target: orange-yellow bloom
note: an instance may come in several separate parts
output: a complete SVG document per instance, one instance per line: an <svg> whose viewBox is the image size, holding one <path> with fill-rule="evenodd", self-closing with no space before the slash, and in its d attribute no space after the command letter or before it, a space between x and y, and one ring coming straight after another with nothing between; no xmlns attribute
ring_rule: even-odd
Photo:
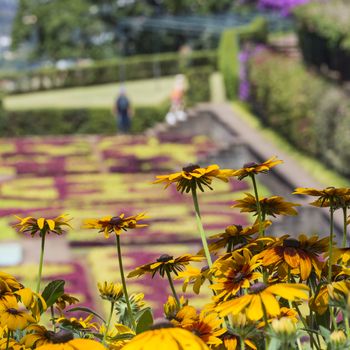
<svg viewBox="0 0 350 350"><path fill-rule="evenodd" d="M100 219L88 219L84 221L84 228L93 229L99 229L99 232L104 232L105 238L109 238L109 234L116 233L114 234L119 235L124 231L131 229L140 228L147 226L146 224L140 224L137 222L146 218L145 213L141 213L137 215L133 216L125 217L124 212L118 216L107 216Z"/></svg>
<svg viewBox="0 0 350 350"><path fill-rule="evenodd" d="M268 286L266 284L258 282L250 288L249 294L244 295L235 299L223 302L215 308L219 312L220 316L225 316L229 314L237 315L238 313L243 312L246 314L247 318L253 321L257 321L263 318L264 314L264 309L266 310L267 316L274 317L278 316L280 313L280 308L279 301L275 298L278 296L290 301L294 301L300 299L307 300L309 289L306 285L300 284L276 284Z"/></svg>
<svg viewBox="0 0 350 350"><path fill-rule="evenodd" d="M37 219L33 217L21 218L17 216L16 217L20 222L13 226L19 228L19 232L24 233L30 233L32 237L38 232L41 237L45 233L49 234L50 233L54 233L60 235L64 233L62 226L72 227L68 223L71 219L65 215L61 215L57 217L52 219L41 218L43 217Z"/></svg>
<svg viewBox="0 0 350 350"><path fill-rule="evenodd" d="M315 272L320 278L323 265L325 265L319 257L328 249L328 237L318 240L318 236L314 236L308 239L305 235L301 234L298 240L293 238L285 238L277 240L273 246L261 252L259 256L262 260L262 264L265 266L273 266L277 267L282 264L285 264L287 268L298 269L302 280L306 280L309 276L313 268Z"/></svg>
<svg viewBox="0 0 350 350"><path fill-rule="evenodd" d="M261 173L266 173L273 167L279 164L283 163L283 161L279 159L275 156L271 158L262 163L258 163L252 162L244 164L242 168L237 170L234 170L232 175L238 177L239 180L242 180L243 178Z"/></svg>
<svg viewBox="0 0 350 350"><path fill-rule="evenodd" d="M185 192L187 193L198 188L204 193L204 186L212 190L211 184L213 179L216 178L228 183L228 177L230 177L232 172L231 170L221 170L218 165L214 164L209 166L205 168L202 168L198 165L192 165L184 167L181 172L166 175L162 175L156 176L157 180L153 182L154 184L161 183L165 183L165 189L173 183L176 183L177 192L178 191L182 193Z"/></svg>

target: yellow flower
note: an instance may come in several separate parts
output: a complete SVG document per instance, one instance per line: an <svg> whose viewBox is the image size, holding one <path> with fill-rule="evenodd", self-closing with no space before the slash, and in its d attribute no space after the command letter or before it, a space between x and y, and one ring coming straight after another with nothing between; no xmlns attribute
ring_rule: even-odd
<svg viewBox="0 0 350 350"><path fill-rule="evenodd" d="M34 292L29 288L23 288L13 293L18 296L19 296L21 301L25 306L28 310L30 310L37 321L39 321L41 312L40 309L41 306L44 311L48 308L45 301L41 295L35 292Z"/></svg>
<svg viewBox="0 0 350 350"><path fill-rule="evenodd" d="M240 225L231 225L225 228L225 232L213 235L208 238L214 241L209 244L209 250L213 252L223 248L227 247L227 251L232 251L235 246L242 243L246 243L252 240L251 236L259 231L259 224L255 224L252 226L248 226L244 228ZM262 228L265 229L273 223L268 220L262 222ZM203 252L200 250L199 254Z"/></svg>
<svg viewBox="0 0 350 350"><path fill-rule="evenodd" d="M2 280L6 285L9 291L15 291L22 288L24 287L17 281L15 277L2 271L0 271L0 281Z"/></svg>
<svg viewBox="0 0 350 350"><path fill-rule="evenodd" d="M128 344L124 346L123 350L185 350L207 350L209 349L205 343L198 337L190 332L184 329L178 328L160 328L147 331L137 335L136 337L131 340ZM168 323L160 326L169 327Z"/></svg>
<svg viewBox="0 0 350 350"><path fill-rule="evenodd" d="M64 233L62 226L66 226L71 227L68 222L72 219L65 216L67 215L62 215L53 219L39 218L37 219L33 217L21 218L17 216L16 217L20 222L13 226L19 228L19 232L30 233L32 237L38 232L41 237L43 233L54 233L60 235Z"/></svg>
<svg viewBox="0 0 350 350"><path fill-rule="evenodd" d="M204 193L204 186L212 190L211 184L213 179L216 178L228 183L228 177L231 176L232 171L228 170L220 170L219 165L214 164L202 169L199 165L190 165L183 168L181 172L165 175L156 176L157 180L153 182L154 184L161 183L165 183L165 189L173 183L176 183L176 190L182 193L185 192L187 193L198 188Z"/></svg>
<svg viewBox="0 0 350 350"><path fill-rule="evenodd" d="M91 314L84 319L81 317L78 319L74 317L68 319L64 317L61 317L57 319L57 323L63 324L61 325L66 328L71 328L75 330L89 330L93 329L98 330L99 326L96 322L89 322L95 317Z"/></svg>
<svg viewBox="0 0 350 350"><path fill-rule="evenodd" d="M301 278L302 280L306 280L309 276L313 268L318 277L320 277L323 265L323 263L320 258L320 255L326 251L328 247L328 237L318 240L318 236L313 236L308 239L305 235L301 234L298 240L293 238L285 238L277 240L273 247L268 248L259 254L259 257L262 258L262 262L263 266L278 266L281 264L285 264L292 269L299 269Z"/></svg>
<svg viewBox="0 0 350 350"><path fill-rule="evenodd" d="M128 327L122 324L115 324L113 328L108 331L106 339L106 344L109 350L119 350L123 348L135 335L135 332L133 331ZM104 324L100 326L99 333L103 336L106 332L106 328ZM118 336L123 338L121 339L123 340L118 340Z"/></svg>
<svg viewBox="0 0 350 350"><path fill-rule="evenodd" d="M245 312L247 318L253 321L259 321L263 316L265 307L267 315L273 317L278 316L280 312L280 306L276 296L279 296L287 300L292 301L299 299L307 300L309 288L302 284L276 284L268 286L265 284L260 282L253 285L250 289L249 294L247 294L232 300L226 301L217 306L216 309L219 312L220 316L225 316L231 313L231 314L235 315L241 312Z"/></svg>
<svg viewBox="0 0 350 350"><path fill-rule="evenodd" d="M108 238L110 234L114 233L117 235L119 235L124 231L131 229L146 227L146 224L138 224L138 221L142 220L146 218L145 213L141 213L137 215L133 216L126 217L123 213L118 216L107 216L100 219L88 219L84 221L84 228L93 229L99 229L99 232L104 232L105 238Z"/></svg>
<svg viewBox="0 0 350 350"><path fill-rule="evenodd" d="M215 313L206 314L201 312L198 319L183 325L183 329L184 328L195 334L203 340L203 342L210 346L220 345L222 341L219 337L226 332L226 328L222 328L222 320L218 318L217 314Z"/></svg>
<svg viewBox="0 0 350 350"><path fill-rule="evenodd" d="M168 296L167 302L165 303L163 307L165 316L168 320L170 320L174 319L179 311L180 311L181 307L187 306L188 302L182 295L180 298L180 306L177 302L176 299L172 296Z"/></svg>
<svg viewBox="0 0 350 350"><path fill-rule="evenodd" d="M210 279L211 274L208 266L206 266L201 269L195 268L191 266L187 266L185 270L179 272L175 279L179 279L184 278L184 281L182 289L184 293L185 292L189 283L193 284L193 289L194 293L199 294L201 286L202 286L205 281L205 280Z"/></svg>
<svg viewBox="0 0 350 350"><path fill-rule="evenodd" d="M4 301L0 304L0 326L4 327L5 325L11 331L24 329L29 324L37 321L28 313L26 309L20 309L20 308L17 302L12 300Z"/></svg>
<svg viewBox="0 0 350 350"><path fill-rule="evenodd" d="M9 350L24 350L28 349L22 344L19 344L18 342L11 338L10 338L9 342L8 347ZM2 338L1 340L0 338L0 350L6 350L7 348L7 340L6 338Z"/></svg>
<svg viewBox="0 0 350 350"><path fill-rule="evenodd" d="M43 345L36 348L36 350L105 350L106 348L100 343L96 341L87 339L72 339L72 340L53 343Z"/></svg>
<svg viewBox="0 0 350 350"><path fill-rule="evenodd" d="M242 288L247 289L250 287L251 282L263 276L254 270L262 264L257 261L257 255L251 258L249 254L245 252L242 254L234 252L231 258L226 260L218 261L214 263L215 275L216 276L215 283L209 287L216 292L215 301L226 300L235 296Z"/></svg>
<svg viewBox="0 0 350 350"><path fill-rule="evenodd" d="M347 341L347 337L343 331L341 330L334 330L330 335L330 339L331 343L332 343L337 346L342 345L344 345Z"/></svg>
<svg viewBox="0 0 350 350"><path fill-rule="evenodd" d="M180 309L174 317L170 319L171 324L177 327L185 328L185 326L192 323L197 320L198 320L198 317L196 309L192 306L188 305L185 305Z"/></svg>
<svg viewBox="0 0 350 350"><path fill-rule="evenodd" d="M117 302L123 295L123 288L121 284L115 284L112 282L109 283L105 281L102 285L102 283L98 283L98 287L100 294L101 298L107 300L111 302Z"/></svg>
<svg viewBox="0 0 350 350"><path fill-rule="evenodd" d="M297 215L297 211L293 207L301 205L295 203L284 201L283 197L277 196L274 196L266 198L260 198L259 201L261 210L263 217L270 216L276 217L276 215L288 215L293 216ZM252 195L248 193L245 193L247 195L242 199L237 200L237 203L232 206L232 208L241 208L240 212L251 212L256 213L253 215L257 215L258 211L256 203L256 198Z"/></svg>
<svg viewBox="0 0 350 350"><path fill-rule="evenodd" d="M343 203L347 198L350 194L350 188L343 188L327 187L327 188L320 190L315 189L311 188L296 188L293 194L307 195L312 196L318 197L318 199L310 204L319 207L328 207L331 203L333 208L339 207L343 207Z"/></svg>
<svg viewBox="0 0 350 350"><path fill-rule="evenodd" d="M178 271L182 271L184 266L189 264L189 262L194 261L202 261L203 257L198 256L194 256L187 254L180 256L174 259L173 257L167 254L163 254L154 262L137 267L136 269L129 273L128 278L137 276L138 277L146 273L152 274L152 279L157 272L163 277L166 272L173 272L176 276L178 273Z"/></svg>
<svg viewBox="0 0 350 350"><path fill-rule="evenodd" d="M238 177L239 180L242 180L243 178L261 173L266 173L273 167L283 162L282 160L278 160L276 156L275 156L271 158L262 163L258 163L252 162L244 164L242 168L237 170L234 170L232 175Z"/></svg>
<svg viewBox="0 0 350 350"><path fill-rule="evenodd" d="M295 335L296 331L297 330L296 325L291 319L286 317L283 317L279 319L274 319L271 324L271 326L274 332L283 337L289 337Z"/></svg>
<svg viewBox="0 0 350 350"><path fill-rule="evenodd" d="M68 306L66 305L71 305L75 304L79 302L79 299L71 295L64 293L56 300L56 303L55 303L58 309L58 310L62 311Z"/></svg>

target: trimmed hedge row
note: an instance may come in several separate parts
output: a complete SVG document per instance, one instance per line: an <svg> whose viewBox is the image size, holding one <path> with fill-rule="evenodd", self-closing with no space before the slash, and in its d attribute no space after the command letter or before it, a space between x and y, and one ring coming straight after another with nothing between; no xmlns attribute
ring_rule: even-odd
<svg viewBox="0 0 350 350"><path fill-rule="evenodd" d="M350 168L345 164L350 164L350 106L349 97L340 89L306 70L303 65L291 59L269 53L265 51L255 56L250 63L250 75L251 91L250 102L254 110L264 123L278 131L289 141L298 148L318 158L335 169L342 174L350 177Z"/></svg>
<svg viewBox="0 0 350 350"><path fill-rule="evenodd" d="M233 28L223 31L220 40L218 52L218 67L223 76L226 93L228 99L232 100L236 98L238 94L239 80L239 65L238 56L241 46L247 41L251 41L257 43L266 43L268 32L266 19L258 17L249 25L239 28Z"/></svg>
<svg viewBox="0 0 350 350"><path fill-rule="evenodd" d="M109 109L98 108L84 109L50 109L41 109L22 111L8 111L4 114L0 114L0 137L9 137L29 135L51 135L74 134L113 134L117 132L117 125L116 120ZM167 101L156 107L136 107L134 111L134 116L132 119L132 132L136 133L141 132L158 122L163 121L169 106L169 102Z"/></svg>
<svg viewBox="0 0 350 350"><path fill-rule="evenodd" d="M217 55L216 51L195 51L187 55L182 55L178 53L169 53L153 55L144 55L134 56L124 59L106 60L85 66L70 68L65 70L51 69L42 69L29 72L3 75L0 79L6 82L8 86L7 90L11 93L18 93L50 89L101 84L120 81L152 78L155 76L162 76L173 75L182 72L188 67L203 66L210 65L215 71L217 62Z"/></svg>
<svg viewBox="0 0 350 350"><path fill-rule="evenodd" d="M188 88L186 94L186 105L191 106L199 102L204 102L209 101L211 96L210 85L210 76L213 71L211 66L205 66L203 67L190 69L186 71L186 75L188 83Z"/></svg>
<svg viewBox="0 0 350 350"><path fill-rule="evenodd" d="M350 4L348 0L334 0L320 3L312 2L300 7L295 10L299 43L303 57L306 63L319 69L325 66L330 70L339 72L339 77L343 80L350 80L350 20Z"/></svg>

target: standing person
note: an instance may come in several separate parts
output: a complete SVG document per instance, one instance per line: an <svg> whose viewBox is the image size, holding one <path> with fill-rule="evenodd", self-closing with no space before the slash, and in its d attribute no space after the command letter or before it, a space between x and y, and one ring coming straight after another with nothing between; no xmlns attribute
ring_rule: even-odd
<svg viewBox="0 0 350 350"><path fill-rule="evenodd" d="M117 124L118 130L119 130L123 133L128 133L130 132L131 122L131 107L130 102L127 96L126 97L126 92L124 87L123 86L120 90L119 94L115 102L114 111L115 116L116 114Z"/></svg>

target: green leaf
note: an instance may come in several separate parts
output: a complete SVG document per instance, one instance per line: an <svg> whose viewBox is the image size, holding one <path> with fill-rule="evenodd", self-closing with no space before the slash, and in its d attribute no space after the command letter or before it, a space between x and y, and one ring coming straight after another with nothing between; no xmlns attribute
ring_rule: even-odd
<svg viewBox="0 0 350 350"><path fill-rule="evenodd" d="M103 317L98 314L94 311L87 307L76 307L72 308L66 311L69 312L80 311L92 314L101 320L105 323L106 323L106 322Z"/></svg>
<svg viewBox="0 0 350 350"><path fill-rule="evenodd" d="M137 323L136 330L136 334L142 333L143 332L147 330L152 326L153 322L153 317L152 312L150 308L146 308L140 311L136 317Z"/></svg>
<svg viewBox="0 0 350 350"><path fill-rule="evenodd" d="M324 339L328 340L330 338L330 334L331 334L330 330L327 329L321 325L319 327L320 332Z"/></svg>
<svg viewBox="0 0 350 350"><path fill-rule="evenodd" d="M51 282L43 289L42 296L45 301L47 305L47 307L51 307L57 300L60 297L64 294L64 289L65 281L63 280L55 280Z"/></svg>
<svg viewBox="0 0 350 350"><path fill-rule="evenodd" d="M272 337L268 347L268 350L279 350L282 344L281 343L279 339L274 337Z"/></svg>

